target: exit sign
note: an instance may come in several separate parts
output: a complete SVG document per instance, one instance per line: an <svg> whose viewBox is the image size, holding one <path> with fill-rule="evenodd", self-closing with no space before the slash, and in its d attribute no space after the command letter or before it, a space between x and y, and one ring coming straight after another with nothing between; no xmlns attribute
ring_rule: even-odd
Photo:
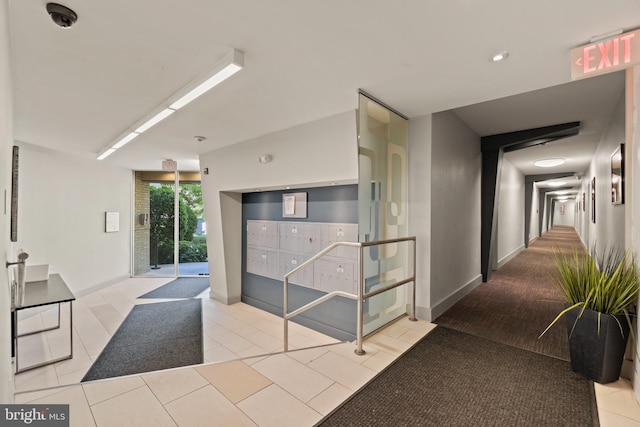
<svg viewBox="0 0 640 427"><path fill-rule="evenodd" d="M636 64L640 63L640 30L636 30L607 39L576 48L572 49L571 54L571 79L575 80L616 71L627 68Z"/></svg>

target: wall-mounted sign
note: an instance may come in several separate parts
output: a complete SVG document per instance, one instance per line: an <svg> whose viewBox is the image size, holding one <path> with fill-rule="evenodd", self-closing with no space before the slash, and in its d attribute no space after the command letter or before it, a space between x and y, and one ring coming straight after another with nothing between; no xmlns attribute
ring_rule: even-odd
<svg viewBox="0 0 640 427"><path fill-rule="evenodd" d="M298 193L284 193L282 196L282 216L285 218L307 218L307 192L300 192Z"/></svg>
<svg viewBox="0 0 640 427"><path fill-rule="evenodd" d="M607 39L576 48L572 49L571 54L571 79L575 80L621 70L640 63L640 30L635 30Z"/></svg>

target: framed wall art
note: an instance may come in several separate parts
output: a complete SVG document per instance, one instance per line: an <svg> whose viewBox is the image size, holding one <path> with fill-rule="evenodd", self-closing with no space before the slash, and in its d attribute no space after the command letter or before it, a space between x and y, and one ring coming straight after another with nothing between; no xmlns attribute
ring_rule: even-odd
<svg viewBox="0 0 640 427"><path fill-rule="evenodd" d="M19 146L13 146L12 157L12 170L11 191L10 214L10 239L13 243L18 241L18 185L19 163Z"/></svg>
<svg viewBox="0 0 640 427"><path fill-rule="evenodd" d="M611 200L613 205L619 205L624 204L624 144L620 144L611 156Z"/></svg>
<svg viewBox="0 0 640 427"><path fill-rule="evenodd" d="M592 223L596 223L596 179L594 176L591 183L591 217Z"/></svg>

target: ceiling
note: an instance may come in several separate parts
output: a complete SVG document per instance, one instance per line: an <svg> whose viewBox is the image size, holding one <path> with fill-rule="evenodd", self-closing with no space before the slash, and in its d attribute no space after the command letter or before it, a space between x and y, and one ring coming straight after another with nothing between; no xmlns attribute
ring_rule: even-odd
<svg viewBox="0 0 640 427"><path fill-rule="evenodd" d="M108 164L138 170L159 170L163 159L176 159L180 170L198 170L198 154L357 108L357 89L362 89L411 118L451 109L481 136L578 120L583 123L580 135L565 140L562 147L580 158L575 167L583 167L591 153L579 154L577 147L593 149L624 88L621 73L570 83L569 50L589 42L591 37L618 29L631 30L640 26L640 3L636 0L540 0L535 2L452 0L445 2L410 0L365 0L306 2L291 0L254 1L186 0L59 0L78 14L78 22L67 30L56 26L47 14L44 0L9 0L11 61L14 95L14 133L16 140L92 159L167 98L234 48L244 51L246 68L102 161ZM526 149L509 155L510 161L529 173ZM511 53L507 60L494 64L487 59L502 49ZM552 145L538 149L551 156ZM194 136L206 136L205 141L195 141Z"/></svg>

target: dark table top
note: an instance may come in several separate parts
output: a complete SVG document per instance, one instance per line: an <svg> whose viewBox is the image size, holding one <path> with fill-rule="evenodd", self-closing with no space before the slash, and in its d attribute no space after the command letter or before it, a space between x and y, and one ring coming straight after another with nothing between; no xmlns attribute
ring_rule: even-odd
<svg viewBox="0 0 640 427"><path fill-rule="evenodd" d="M14 309L18 310L36 307L44 305L74 301L75 297L59 274L51 274L48 280L33 282L29 282L25 284L24 304Z"/></svg>

